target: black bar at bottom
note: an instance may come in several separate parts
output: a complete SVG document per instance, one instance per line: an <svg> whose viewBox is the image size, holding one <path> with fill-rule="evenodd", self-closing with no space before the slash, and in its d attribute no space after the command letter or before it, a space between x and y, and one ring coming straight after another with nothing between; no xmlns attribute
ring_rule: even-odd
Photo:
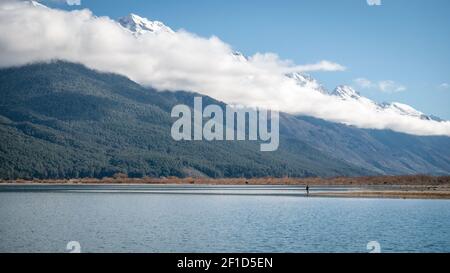
<svg viewBox="0 0 450 273"><path fill-rule="evenodd" d="M0 263L3 267L9 265L18 270L23 266L34 268L34 270L65 269L77 270L82 273L86 270L124 270L128 272L133 268L138 268L144 272L153 272L157 269L169 272L294 272L301 272L305 269L322 270L347 270L363 272L367 269L383 271L397 267L403 271L407 269L415 270L424 266L441 266L446 269L450 254L336 254L295 254L291 253L285 254L280 253L272 254L266 253L256 254L219 253L215 254L207 253L185 254L181 253L159 254L92 254L83 253L79 254L0 254Z"/></svg>

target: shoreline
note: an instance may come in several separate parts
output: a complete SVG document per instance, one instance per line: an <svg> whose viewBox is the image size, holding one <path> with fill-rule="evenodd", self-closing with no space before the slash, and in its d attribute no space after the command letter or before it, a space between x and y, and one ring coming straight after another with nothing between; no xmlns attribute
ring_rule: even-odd
<svg viewBox="0 0 450 273"><path fill-rule="evenodd" d="M394 191L388 188L384 190L376 189L364 189L352 191L342 191L338 192L336 191L314 192L314 188L311 188L309 195L304 194L298 195L295 194L291 195L286 194L285 196L312 197L311 198L319 197L340 198L364 198L387 199L433 199L450 200L450 190L428 191L424 190L422 191L412 190ZM27 186L47 186L51 185L60 186L67 186L68 184L12 184L0 184L0 192L2 192L1 187L6 185ZM252 196L265 196L265 194L244 194L228 193L218 194L219 195L229 195ZM100 184L71 184L71 186L77 186L88 185L97 186ZM192 186L191 184L170 184L174 186L181 186L185 185ZM124 186L131 186L139 184L120 184ZM216 184L212 185L206 185L203 186L221 186ZM118 184L103 184L112 186ZM342 188L346 188L348 186L342 186ZM194 193L185 193L189 195ZM272 196L277 194L268 194Z"/></svg>
<svg viewBox="0 0 450 273"><path fill-rule="evenodd" d="M445 179L430 180L425 183L422 181L414 183L407 179L395 184L386 184L386 180L380 184L378 180L368 181L362 181L360 177L358 183L354 183L355 180L338 178L332 179L323 179L312 181L309 179L295 179L289 178L289 182L282 178L278 179L271 178L257 179L198 179L190 178L152 179L152 181L126 178L128 179L106 179L48 180L40 180L0 181L0 193L3 186L64 186L116 186L162 186L182 186L195 188L204 186L217 187L223 186L228 187L236 186L243 189L247 187L254 189L266 186L274 187L278 186L283 187L298 187L300 191L305 185L309 185L310 189L309 197L359 198L382 198L405 199L437 199L450 200L450 183ZM325 183L326 181L335 183ZM328 186L330 190L325 190ZM335 189L344 189L342 190L332 190ZM410 184L403 184L407 182Z"/></svg>

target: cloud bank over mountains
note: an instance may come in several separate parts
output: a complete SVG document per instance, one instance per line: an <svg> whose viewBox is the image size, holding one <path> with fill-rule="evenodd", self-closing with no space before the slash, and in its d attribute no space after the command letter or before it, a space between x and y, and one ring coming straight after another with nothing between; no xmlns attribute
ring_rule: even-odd
<svg viewBox="0 0 450 273"><path fill-rule="evenodd" d="M69 11L56 10L23 2L6 0L0 3L0 67L21 65L33 62L60 59L81 63L93 69L122 74L141 84L155 87L160 90L185 90L198 92L226 102L251 106L274 107L289 113L307 115L364 128L387 129L418 135L450 135L450 121L425 120L412 116L400 115L394 111L381 111L376 107L353 100L344 100L338 97L320 92L308 85L299 85L295 79L285 75L294 72L323 71L344 71L346 67L330 61L321 61L315 64L298 65L288 60L283 60L273 53L260 53L247 57L237 54L232 47L215 36L204 38L183 30L148 32L138 36L108 17L96 17L88 9Z"/></svg>

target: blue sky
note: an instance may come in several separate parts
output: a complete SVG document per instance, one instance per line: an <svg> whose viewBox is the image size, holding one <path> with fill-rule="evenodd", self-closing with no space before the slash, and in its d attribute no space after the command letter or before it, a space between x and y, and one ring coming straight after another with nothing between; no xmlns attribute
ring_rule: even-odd
<svg viewBox="0 0 450 273"><path fill-rule="evenodd" d="M246 55L252 55L257 52L274 52L284 59L289 59L299 64L314 63L323 60L333 61L345 66L348 70L341 72L316 72L311 74L330 89L340 84L349 84L356 87L362 94L377 101L397 101L406 103L428 114L433 114L450 120L450 88L443 83L450 84L450 0L383 0L380 6L369 6L365 0L320 1L316 0L300 1L229 1L203 1L155 0L147 1L131 0L127 1L109 0L82 0L82 5L77 7L41 1L48 5L67 9L76 8L89 8L95 14L117 18L132 12L152 20L159 20L174 29L182 28L202 36L215 35ZM394 81L396 86L403 86L406 90L398 92L380 91L380 81ZM364 88L355 83L356 78L363 78L372 82Z"/></svg>

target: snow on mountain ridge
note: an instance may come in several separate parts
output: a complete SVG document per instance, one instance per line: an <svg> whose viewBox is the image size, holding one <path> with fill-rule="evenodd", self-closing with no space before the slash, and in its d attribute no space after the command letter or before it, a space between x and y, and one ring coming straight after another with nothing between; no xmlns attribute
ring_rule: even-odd
<svg viewBox="0 0 450 273"><path fill-rule="evenodd" d="M159 21L152 21L132 13L127 16L119 18L118 21L122 26L137 35L140 35L148 33L153 33L157 34L162 33L174 33L174 31L169 27L165 25Z"/></svg>
<svg viewBox="0 0 450 273"><path fill-rule="evenodd" d="M411 116L425 120L438 120L434 118L429 116L428 116L421 112L406 104L401 103L397 102L392 102L394 103L390 103L384 104L384 108L385 110L394 112L401 115Z"/></svg>
<svg viewBox="0 0 450 273"><path fill-rule="evenodd" d="M323 94L328 94L328 92L317 80L306 74L295 72L291 73L286 74L286 77L290 78L296 81L296 84L302 87L313 89Z"/></svg>
<svg viewBox="0 0 450 273"><path fill-rule="evenodd" d="M340 85L335 88L335 89L331 94L342 98L345 99L360 99L361 97L361 95L355 90L352 87L344 85Z"/></svg>
<svg viewBox="0 0 450 273"><path fill-rule="evenodd" d="M346 85L338 85L330 95L333 96L340 98L338 99L349 101L355 101L367 108L369 108L373 109L378 112L383 111L383 108L377 103L361 95L361 94L351 87Z"/></svg>
<svg viewBox="0 0 450 273"><path fill-rule="evenodd" d="M330 94L340 98L344 100L352 100L357 101L365 106L375 108L379 112L383 112L413 117L418 119L427 120L442 121L441 119L433 116L428 116L412 107L409 105L397 102L389 103L378 103L371 100L363 96L351 87L350 86L340 85Z"/></svg>
<svg viewBox="0 0 450 273"><path fill-rule="evenodd" d="M295 80L296 84L302 87L317 91L325 95L335 96L343 100L350 100L357 101L366 107L369 107L375 109L379 112L388 112L405 116L409 116L425 120L433 120L440 121L439 118L430 117L408 105L396 102L392 103L377 103L363 96L350 86L344 85L337 86L332 92L328 92L318 81L309 75L302 73L295 72L284 75L288 78ZM141 35L147 33L159 33L163 32L168 33L175 33L172 29L168 27L161 22L157 21L152 21L132 13L127 16L123 17L118 20L121 25L136 35ZM238 51L232 52L232 57L239 62L246 62L249 60L245 55Z"/></svg>
<svg viewBox="0 0 450 273"><path fill-rule="evenodd" d="M234 51L232 54L234 59L240 62L244 62L248 61L248 58L240 52L238 51Z"/></svg>

